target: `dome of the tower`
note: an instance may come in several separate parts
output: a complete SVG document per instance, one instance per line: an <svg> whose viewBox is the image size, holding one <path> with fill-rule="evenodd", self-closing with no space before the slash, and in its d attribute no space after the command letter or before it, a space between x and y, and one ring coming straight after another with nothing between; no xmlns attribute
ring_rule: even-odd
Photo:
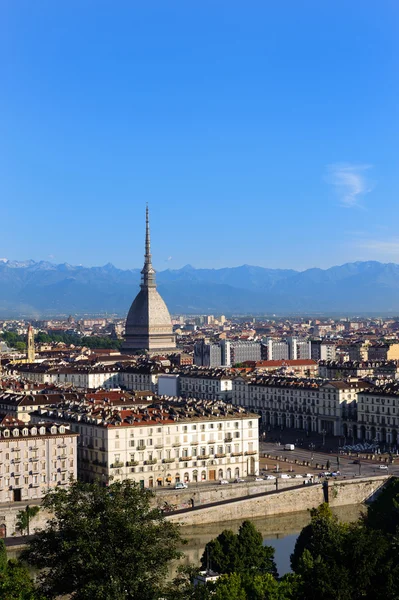
<svg viewBox="0 0 399 600"><path fill-rule="evenodd" d="M150 247L149 217L147 207L146 214L146 228L145 259L144 266L141 272L142 278L141 289L134 300L129 311L126 322L125 339L121 350L126 353L134 353L141 350L157 351L172 350L176 348L175 336L169 312L164 301L156 289L155 272L152 266Z"/></svg>

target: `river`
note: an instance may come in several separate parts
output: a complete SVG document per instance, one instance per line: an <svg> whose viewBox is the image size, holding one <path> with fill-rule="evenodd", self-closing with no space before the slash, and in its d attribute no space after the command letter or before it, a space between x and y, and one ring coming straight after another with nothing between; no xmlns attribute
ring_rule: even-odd
<svg viewBox="0 0 399 600"><path fill-rule="evenodd" d="M293 551L297 537L304 526L310 522L310 516L308 511L295 513L255 518L251 520L262 534L265 545L272 545L275 549L275 559L279 575L282 576L290 571L290 555ZM183 527L181 531L183 538L188 541L181 549L184 555L180 561L174 563L171 568L170 573L171 578L180 564L186 565L191 564L198 567L206 544L218 535L225 529L230 529L237 533L242 521L233 521L217 522L217 523ZM362 512L366 510L365 505L351 505L331 509L342 522L352 522L357 520ZM21 551L10 548L7 552L9 558L17 558Z"/></svg>
<svg viewBox="0 0 399 600"><path fill-rule="evenodd" d="M282 576L290 571L290 555L293 551L297 537L304 526L310 522L310 515L308 511L295 513L257 518L251 520L262 534L265 545L272 545L275 549L275 559L279 575ZM187 543L181 549L185 556L177 564L190 564L199 565L206 543L217 536L225 529L230 529L237 533L242 520L183 527L182 534ZM352 522L357 520L362 512L366 510L364 505L352 505L331 509L342 522Z"/></svg>

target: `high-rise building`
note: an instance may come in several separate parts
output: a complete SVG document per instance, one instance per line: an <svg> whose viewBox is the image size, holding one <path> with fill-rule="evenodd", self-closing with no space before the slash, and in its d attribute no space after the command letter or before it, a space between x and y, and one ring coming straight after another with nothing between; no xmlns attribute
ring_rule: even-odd
<svg viewBox="0 0 399 600"><path fill-rule="evenodd" d="M311 359L311 343L309 340L301 339L294 337L288 337L287 341L289 349L289 360Z"/></svg>
<svg viewBox="0 0 399 600"><path fill-rule="evenodd" d="M221 350L220 344L208 343L204 339L197 341L194 345L194 364L198 366L214 367L218 367L222 365Z"/></svg>
<svg viewBox="0 0 399 600"><path fill-rule="evenodd" d="M254 361L256 362L261 360L261 343L259 342L238 340L236 341L223 340L220 342L222 365L225 366L232 366L238 363L242 363L246 361Z"/></svg>
<svg viewBox="0 0 399 600"><path fill-rule="evenodd" d="M35 358L34 334L34 332L33 328L31 324L29 324L27 332L27 362L32 363L30 362L34 362Z"/></svg>
<svg viewBox="0 0 399 600"><path fill-rule="evenodd" d="M269 338L267 340L267 360L276 360L289 359L289 348L288 343L284 340L276 340Z"/></svg>
<svg viewBox="0 0 399 600"><path fill-rule="evenodd" d="M145 259L142 271L141 289L132 304L126 320L125 339L122 350L125 354L134 353L140 350L155 351L168 351L177 348L170 315L165 303L156 288L155 270L152 265L152 260L150 248L150 238L149 215L147 206L146 215Z"/></svg>

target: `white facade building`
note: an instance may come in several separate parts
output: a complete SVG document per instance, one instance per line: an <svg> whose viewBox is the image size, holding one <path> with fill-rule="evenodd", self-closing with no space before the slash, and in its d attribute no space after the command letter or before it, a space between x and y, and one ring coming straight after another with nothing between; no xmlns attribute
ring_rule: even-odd
<svg viewBox="0 0 399 600"><path fill-rule="evenodd" d="M240 376L233 382L233 404L242 406L262 416L261 426L265 429L273 427L290 428L296 428L311 432L323 433L336 436L347 435L358 437L357 424L357 393L370 385L364 382L329 381L272 376L249 378Z"/></svg>
<svg viewBox="0 0 399 600"><path fill-rule="evenodd" d="M258 416L224 403L198 400L165 402L160 400L145 410L106 410L87 412L87 407L77 406L68 410L53 407L42 411L38 418L48 417L59 422L68 422L73 430L80 435L78 451L79 459L79 478L89 481L97 479L106 483L117 480L132 479L144 487L172 485L179 481L190 482L213 481L257 474L259 469Z"/></svg>
<svg viewBox="0 0 399 600"><path fill-rule="evenodd" d="M28 424L9 418L4 418L0 426L0 502L14 502L42 498L48 490L55 487L69 485L70 478L77 479L77 434L71 432L69 425L44 422L36 424Z"/></svg>

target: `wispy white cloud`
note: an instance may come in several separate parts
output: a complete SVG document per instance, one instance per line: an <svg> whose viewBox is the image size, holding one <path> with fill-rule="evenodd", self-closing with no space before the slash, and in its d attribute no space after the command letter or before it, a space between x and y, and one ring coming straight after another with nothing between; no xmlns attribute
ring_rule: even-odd
<svg viewBox="0 0 399 600"><path fill-rule="evenodd" d="M334 186L337 192L341 206L348 208L358 207L362 209L361 200L363 195L371 191L371 188L365 175L366 171L371 168L371 165L337 164L329 165L327 180L330 184Z"/></svg>
<svg viewBox="0 0 399 600"><path fill-rule="evenodd" d="M165 262L168 262L172 260L172 256L169 256L166 260L165 258Z"/></svg>
<svg viewBox="0 0 399 600"><path fill-rule="evenodd" d="M356 243L357 247L365 249L372 251L377 254L382 254L394 256L399 257L399 239L395 239L387 240L377 240L373 239L367 240L363 240Z"/></svg>

